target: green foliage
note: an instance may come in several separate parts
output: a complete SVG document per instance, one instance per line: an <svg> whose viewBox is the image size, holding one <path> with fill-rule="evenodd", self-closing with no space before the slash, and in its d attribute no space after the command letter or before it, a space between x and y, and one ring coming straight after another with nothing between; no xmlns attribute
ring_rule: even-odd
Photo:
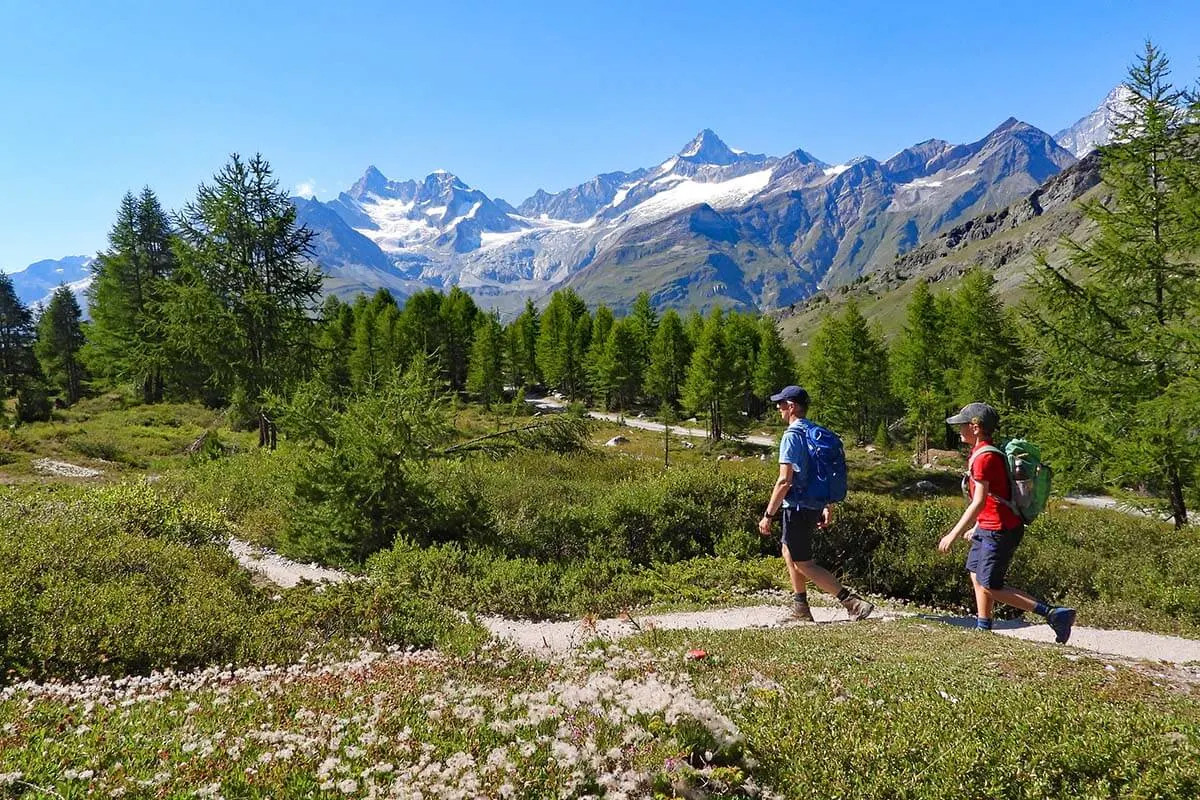
<svg viewBox="0 0 1200 800"><path fill-rule="evenodd" d="M175 266L172 225L153 191L147 186L137 199L130 192L124 196L113 228L109 235L109 249L99 256L93 268L93 280L88 290L91 323L83 356L91 371L117 381L126 381L137 385L145 403L163 400L164 383L176 383L163 373L179 369L184 365L171 362L165 346L164 328L152 322L162 313L163 288Z"/></svg>
<svg viewBox="0 0 1200 800"><path fill-rule="evenodd" d="M11 278L7 273L0 273L0 398L8 397L17 390L25 379L33 376L37 366L33 351L35 329L32 313L17 297Z"/></svg>
<svg viewBox="0 0 1200 800"><path fill-rule="evenodd" d="M435 496L424 464L448 436L449 422L446 405L425 362L420 360L402 377L381 380L372 392L349 399L343 407L316 381L301 386L285 411L282 422L284 429L307 443L296 488L299 505L282 543L291 554L338 564L361 563L370 553L390 545L401 532L426 542L437 527Z"/></svg>
<svg viewBox="0 0 1200 800"><path fill-rule="evenodd" d="M455 285L441 302L440 314L445 338L440 352L444 374L453 390L466 389L467 369L479 310L471 296Z"/></svg>
<svg viewBox="0 0 1200 800"><path fill-rule="evenodd" d="M785 386L793 384L797 382L795 361L790 351L783 345L778 326L772 318L764 316L759 322L760 346L757 362L755 365L753 391L759 399L767 398Z"/></svg>
<svg viewBox="0 0 1200 800"><path fill-rule="evenodd" d="M528 388L539 382L539 375L536 359L536 350L539 333L539 314L531 299L527 299L524 310L510 326L507 331L508 363L510 371L509 384L515 387Z"/></svg>
<svg viewBox="0 0 1200 800"><path fill-rule="evenodd" d="M39 319L37 327L36 355L47 380L61 392L68 404L73 404L83 395L84 371L79 354L84 342L84 336L81 326L82 312L71 290L65 286L59 286L52 295L49 303Z"/></svg>
<svg viewBox="0 0 1200 800"><path fill-rule="evenodd" d="M470 352L470 360L467 375L467 389L479 397L488 409L502 398L504 384L504 336L502 326L496 313L482 313L477 316L478 322Z"/></svg>
<svg viewBox="0 0 1200 800"><path fill-rule="evenodd" d="M569 397L574 398L581 393L586 383L585 358L589 344L592 324L584 301L571 289L555 291L540 318L536 349L536 360L539 371L546 383L559 389Z"/></svg>
<svg viewBox="0 0 1200 800"><path fill-rule="evenodd" d="M709 315L695 344L683 391L683 402L685 407L698 414L706 414L710 436L714 441L722 438L724 426L736 413L738 399L732 386L731 367L728 356L728 344L725 333L725 316L717 307Z"/></svg>
<svg viewBox="0 0 1200 800"><path fill-rule="evenodd" d="M1029 310L1042 348L1033 378L1046 402L1032 420L1049 458L1061 466L1066 482L1091 482L1141 488L1167 498L1178 527L1187 522L1185 487L1195 482L1200 455L1193 410L1200 405L1200 356L1195 331L1200 319L1200 266L1196 222L1200 217L1200 158L1181 94L1170 85L1168 60L1150 43L1125 82L1132 109L1114 130L1114 143L1103 151L1102 177L1113 198L1109 204L1089 203L1084 210L1099 230L1087 244L1072 243L1069 269L1042 257L1031 282L1039 304Z"/></svg>
<svg viewBox="0 0 1200 800"><path fill-rule="evenodd" d="M951 406L956 409L971 402L987 402L1001 408L1013 407L1021 400L1025 376L1028 372L1016 322L1004 308L995 291L995 277L989 272L974 268L964 276L960 285L950 298L943 342L948 363L946 377Z"/></svg>
<svg viewBox="0 0 1200 800"><path fill-rule="evenodd" d="M852 301L846 304L842 317L826 316L809 349L809 357L803 371L815 410L812 416L832 428L860 441L868 441L879 420L885 418L892 408L888 368L888 352L879 330L870 330L856 303Z"/></svg>
<svg viewBox="0 0 1200 800"><path fill-rule="evenodd" d="M16 407L16 413L18 421L23 422L47 421L51 418L52 406L46 387L39 381L26 381L17 392Z"/></svg>
<svg viewBox="0 0 1200 800"><path fill-rule="evenodd" d="M915 453L920 461L937 438L934 433L944 431L946 411L952 403L947 385L948 370L953 368L954 353L949 352L946 339L947 320L941 314L937 302L926 281L919 281L914 289L906 313L906 322L892 353L891 373L894 393L906 408L906 420L913 433Z"/></svg>
<svg viewBox="0 0 1200 800"><path fill-rule="evenodd" d="M195 200L187 205L179 218L186 283L179 285L189 290L169 293L163 313L169 320L177 347L190 347L207 367L226 381L227 392L240 387L253 404L260 404L265 392L279 392L309 365L312 315L321 284L321 273L309 263L313 232L296 224L296 209L278 185L266 160L258 154L247 162L235 153L209 184L200 184Z"/></svg>
<svg viewBox="0 0 1200 800"><path fill-rule="evenodd" d="M888 431L887 423L881 419L877 425L874 437L873 442L877 447L886 452L891 443L891 438Z"/></svg>
<svg viewBox="0 0 1200 800"><path fill-rule="evenodd" d="M166 668L187 669L216 664L294 660L313 647L346 646L363 638L375 643L425 646L478 640L478 634L465 629L453 613L434 603L386 593L386 589L354 584L315 593L310 590L280 591L281 601L253 587L247 574L223 549L231 530L221 514L140 482L56 497L7 496L0 506L0 601L0 670L10 677L68 678L97 673L120 675Z"/></svg>
<svg viewBox="0 0 1200 800"><path fill-rule="evenodd" d="M661 403L677 404L680 400L691 355L691 346L684 329L682 320L676 311L669 309L662 316L650 346L649 361L645 378L645 393Z"/></svg>

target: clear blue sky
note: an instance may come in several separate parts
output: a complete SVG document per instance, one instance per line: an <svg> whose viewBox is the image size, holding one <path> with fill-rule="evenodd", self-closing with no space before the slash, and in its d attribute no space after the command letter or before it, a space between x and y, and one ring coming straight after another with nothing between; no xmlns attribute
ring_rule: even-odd
<svg viewBox="0 0 1200 800"><path fill-rule="evenodd" d="M1177 83L1194 86L1200 67L1200 2L839 2L653 2L473 2L256 2L0 1L0 268L11 272L39 259L100 251L123 193L149 184L168 208L178 208L235 152L265 154L288 189L309 186L324 200L350 185L370 163L397 180L447 168L471 185L516 204L539 187L555 192L603 172L657 164L706 126L734 147L776 155L801 147L831 164L862 154L884 157L923 138L975 141L1010 114L1053 133L1092 109L1117 82L1149 36L1171 56Z"/></svg>

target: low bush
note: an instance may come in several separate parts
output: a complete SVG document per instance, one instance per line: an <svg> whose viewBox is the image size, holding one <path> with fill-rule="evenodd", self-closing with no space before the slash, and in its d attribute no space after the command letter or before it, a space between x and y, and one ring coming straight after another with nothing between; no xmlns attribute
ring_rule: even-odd
<svg viewBox="0 0 1200 800"><path fill-rule="evenodd" d="M424 646L470 639L475 635L449 610L429 600L392 594L358 582L322 594L306 589L268 593L253 586L246 572L223 549L230 527L217 511L196 507L148 484L125 484L88 491L70 489L33 496L9 492L0 509L0 672L7 679L138 673L169 667L184 669L223 663L267 662L294 658L309 648L349 647L363 639L377 643Z"/></svg>
<svg viewBox="0 0 1200 800"><path fill-rule="evenodd" d="M599 553L573 562L546 562L504 555L487 549L466 549L454 543L424 547L405 541L370 558L367 567L371 583L390 595L421 598L443 605L477 612L536 619L549 619L587 615L608 615L652 604L701 604L727 601L747 591L775 587L783 575L771 561L705 557L646 566Z"/></svg>

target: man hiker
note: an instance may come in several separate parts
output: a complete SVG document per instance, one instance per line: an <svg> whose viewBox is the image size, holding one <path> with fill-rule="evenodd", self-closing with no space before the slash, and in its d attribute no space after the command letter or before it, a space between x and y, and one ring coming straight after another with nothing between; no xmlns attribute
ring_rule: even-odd
<svg viewBox="0 0 1200 800"><path fill-rule="evenodd" d="M1006 573L1024 533L1024 524L1012 506L1012 491L1005 457L993 448L992 438L1000 420L998 412L986 403L970 403L957 414L946 419L946 423L959 426L960 437L970 448L966 486L970 502L959 520L939 542L938 551L947 553L957 539L965 534L972 542L965 562L973 585L977 609L976 630L991 631L994 603L1000 602L1044 617L1055 633L1057 642L1064 643L1069 639L1076 616L1075 609L1049 606L1023 591L1006 585Z"/></svg>
<svg viewBox="0 0 1200 800"><path fill-rule="evenodd" d="M769 536L773 517L782 514L782 551L793 591L792 616L803 621L814 621L805 591L809 580L836 598L846 609L852 620L865 619L875 607L846 588L828 571L813 560L812 539L817 528L825 528L830 524L833 504L814 497L809 489L814 470L807 439L815 427L805 418L809 405L809 395L802 387L791 385L770 397L788 426L780 441L779 474L758 527L761 536Z"/></svg>

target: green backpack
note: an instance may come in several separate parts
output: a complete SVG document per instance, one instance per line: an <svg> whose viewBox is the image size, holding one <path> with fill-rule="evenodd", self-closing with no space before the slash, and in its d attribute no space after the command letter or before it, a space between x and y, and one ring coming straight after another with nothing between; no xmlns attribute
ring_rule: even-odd
<svg viewBox="0 0 1200 800"><path fill-rule="evenodd" d="M984 452L994 452L1004 457L1010 482L1011 501L992 494L994 499L1007 506L1026 524L1032 523L1045 508L1050 495L1053 469L1041 460L1040 448L1031 442L1021 439L1013 439L1008 441L1004 449L989 445L979 449L968 462L968 475L974 459Z"/></svg>

